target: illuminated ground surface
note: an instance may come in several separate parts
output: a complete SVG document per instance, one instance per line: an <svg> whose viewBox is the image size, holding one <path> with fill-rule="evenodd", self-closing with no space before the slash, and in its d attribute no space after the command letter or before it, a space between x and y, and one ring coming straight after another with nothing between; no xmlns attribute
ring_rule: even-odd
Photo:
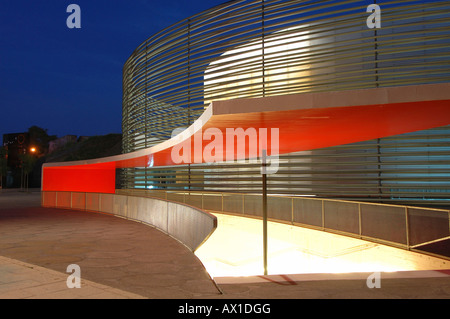
<svg viewBox="0 0 450 319"><path fill-rule="evenodd" d="M449 263L445 261L416 253L352 238L304 228L277 223L269 222L268 229L269 239L268 244L269 250L268 271L269 275L274 274L340 273L355 272L371 272L380 271L387 272L411 270L425 270L448 269ZM218 218L218 228L203 246L195 252L212 277L245 276L263 275L262 242L262 221L248 218L219 214L215 214Z"/></svg>

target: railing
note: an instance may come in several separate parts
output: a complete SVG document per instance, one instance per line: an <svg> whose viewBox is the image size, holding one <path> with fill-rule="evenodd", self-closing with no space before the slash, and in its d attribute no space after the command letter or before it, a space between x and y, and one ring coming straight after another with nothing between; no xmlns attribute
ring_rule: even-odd
<svg viewBox="0 0 450 319"><path fill-rule="evenodd" d="M301 197L289 196L276 196L270 195L267 200L268 220L337 233L410 250L419 250L421 246L431 243L450 239L450 210L437 209L369 203ZM192 205L206 211L240 215L245 217L262 218L262 200L261 195L251 194L204 192L177 192L133 189L135 190L116 190L117 194L125 194L139 196L150 196ZM450 258L450 255L440 257Z"/></svg>
<svg viewBox="0 0 450 319"><path fill-rule="evenodd" d="M182 243L194 252L212 234L217 227L217 218L214 216L198 208L188 205L161 199L112 194L46 191L48 192L42 192L41 203L43 207L50 207L72 209L93 212L99 212L106 213L132 220L141 222L152 226L166 233Z"/></svg>

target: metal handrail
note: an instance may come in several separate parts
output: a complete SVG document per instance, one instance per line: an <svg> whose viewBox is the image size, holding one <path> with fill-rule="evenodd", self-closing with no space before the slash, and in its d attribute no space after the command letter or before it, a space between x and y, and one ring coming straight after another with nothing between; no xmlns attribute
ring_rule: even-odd
<svg viewBox="0 0 450 319"><path fill-rule="evenodd" d="M269 208L271 200L278 200L276 209L269 210L269 220L336 233L409 250L420 250L423 246L442 240L450 239L450 209L427 208L405 205L398 205L362 202L334 199L295 196L267 195ZM149 196L177 201L217 213L232 214L253 218L262 218L262 206L257 207L257 213L251 209L246 209L246 200L248 196L252 196L258 200L258 205L262 205L262 195L258 194L193 191L176 191L123 189L116 190L116 194L133 194L139 196ZM311 216L320 213L320 224L313 224L296 218L295 214L301 212L295 207L296 201L316 202L316 212L300 211ZM337 214L337 212L342 212L341 224L357 224L352 232L344 227L333 227L333 224L327 224L327 219ZM377 208L377 223L383 226L378 229L364 222L367 214L366 209ZM240 198L237 211L231 211L227 208L227 199L234 196ZM386 228L392 235L392 239L385 236L374 236L372 231L380 231L384 230L379 233L384 235ZM425 222L435 226L438 230L425 227ZM281 207L288 208L291 212L283 212ZM449 260L450 256L438 256ZM197 200L191 200L190 196L195 196ZM327 204L331 204L331 208L327 208ZM404 228L402 232L398 225ZM282 218L289 215L289 219Z"/></svg>

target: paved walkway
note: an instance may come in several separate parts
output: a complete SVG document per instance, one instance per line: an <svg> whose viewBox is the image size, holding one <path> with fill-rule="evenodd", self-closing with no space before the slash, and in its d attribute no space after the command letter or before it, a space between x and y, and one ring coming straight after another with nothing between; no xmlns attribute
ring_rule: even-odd
<svg viewBox="0 0 450 319"><path fill-rule="evenodd" d="M75 287L69 289L67 284L68 276L71 274L66 274L16 260L0 256L0 299L100 299L143 299L145 297L125 291L117 289L80 278L80 290ZM75 281L69 281L69 285L75 283Z"/></svg>
<svg viewBox="0 0 450 319"><path fill-rule="evenodd" d="M380 273L380 288L367 288L368 273L350 274L254 277L245 278L217 278L216 286L197 257L180 243L159 231L148 226L108 215L39 207L39 192L29 194L9 191L0 193L0 298L16 298L125 299L151 298L156 299L296 299L371 298L450 298L450 271ZM67 267L72 264L80 265L81 272L81 289L69 289L66 283L68 276Z"/></svg>
<svg viewBox="0 0 450 319"><path fill-rule="evenodd" d="M53 296L66 287L66 279L70 274L66 272L68 265L75 264L80 267L82 280L86 280L86 284L72 295L82 298L90 298L94 282L102 287L105 294L103 298L109 298L114 293L118 297L141 296L147 298L197 298L202 296L220 294L199 259L186 247L166 234L146 225L103 214L39 207L39 193L30 194L18 193L2 193L0 197L0 256L3 256L0 268L0 297L13 296L21 296L19 290L22 286L27 288L22 297L39 298L47 296L51 287L55 288ZM43 278L49 278L51 286L42 284ZM64 293L60 296L72 296L71 293ZM43 274L45 269L49 270L48 276ZM8 279L12 272L15 278ZM63 276L54 277L57 272ZM31 290L34 281L37 285ZM96 293L95 298L103 297ZM82 294L86 289L89 294ZM25 207L19 208L21 202ZM115 290L104 288L109 286ZM39 266L34 268L28 265Z"/></svg>

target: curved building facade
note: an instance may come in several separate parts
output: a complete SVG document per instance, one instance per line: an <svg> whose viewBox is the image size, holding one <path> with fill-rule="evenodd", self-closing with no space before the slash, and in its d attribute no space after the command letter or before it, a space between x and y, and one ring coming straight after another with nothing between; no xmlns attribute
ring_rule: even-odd
<svg viewBox="0 0 450 319"><path fill-rule="evenodd" d="M283 95L444 83L450 83L450 4L446 1L375 1L381 11L377 19L379 26L372 25L374 11L368 10L369 1L317 1L238 0L227 2L174 24L149 38L137 48L126 62L123 72L123 152L128 153L147 148L169 139L175 130L191 125L212 101L267 97ZM442 205L450 201L450 126L353 144L281 155L279 172L269 177L269 192L276 194L288 194L394 202L423 202ZM250 164L222 163L211 165L198 164L172 167L129 168L123 169L122 188L130 188L248 192L260 188L259 168Z"/></svg>

